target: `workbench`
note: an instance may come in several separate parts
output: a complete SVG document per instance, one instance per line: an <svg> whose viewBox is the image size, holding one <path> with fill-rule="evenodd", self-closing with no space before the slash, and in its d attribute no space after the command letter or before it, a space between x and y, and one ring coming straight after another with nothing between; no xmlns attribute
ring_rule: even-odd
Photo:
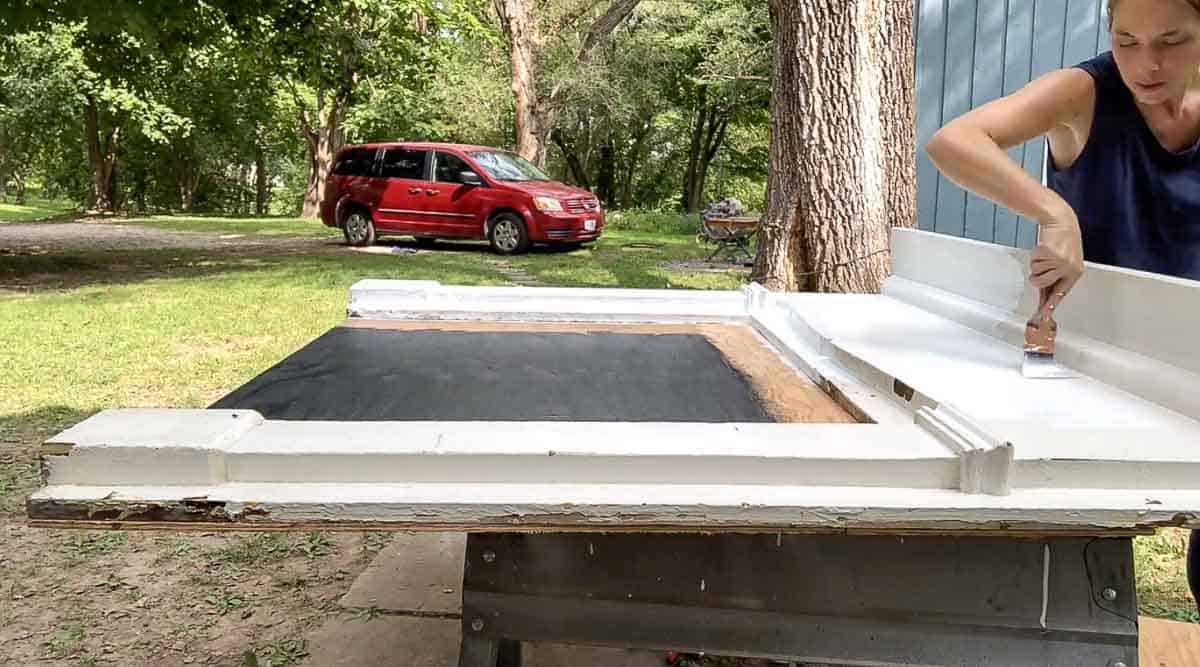
<svg viewBox="0 0 1200 667"><path fill-rule="evenodd" d="M1019 374L1021 332L1037 298L1024 282L1027 260L1022 251L908 230L893 231L893 275L878 295L775 294L753 285L737 291L453 287L432 282L364 281L352 287L347 321L205 410L113 410L99 413L44 443L45 486L28 499L29 519L41 526L251 530L278 529L462 530L469 533L464 581L462 666L514 660L519 641L539 640L646 647L870 665L1136 665L1138 632L1131 537L1164 526L1200 526L1200 356L1179 332L1200 330L1200 290L1194 282L1094 266L1061 309L1058 358L1082 375L1072 380L1028 380Z"/></svg>

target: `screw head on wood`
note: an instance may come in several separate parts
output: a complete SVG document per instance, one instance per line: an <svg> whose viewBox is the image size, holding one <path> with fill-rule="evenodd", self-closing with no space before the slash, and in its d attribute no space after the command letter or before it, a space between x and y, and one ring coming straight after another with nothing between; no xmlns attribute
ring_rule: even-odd
<svg viewBox="0 0 1200 667"><path fill-rule="evenodd" d="M1110 667L1127 667L1126 663L1122 661L1113 661L1110 665Z"/></svg>
<svg viewBox="0 0 1200 667"><path fill-rule="evenodd" d="M471 629L475 632L481 632L484 627L484 620L477 618L471 621ZM1112 667L1118 667L1116 664Z"/></svg>
<svg viewBox="0 0 1200 667"><path fill-rule="evenodd" d="M1118 595L1117 591L1112 588L1104 588L1101 594L1104 600L1111 602L1115 601L1117 599ZM1113 667L1117 667L1115 664Z"/></svg>
<svg viewBox="0 0 1200 667"><path fill-rule="evenodd" d="M491 563L495 562L497 556L494 550L487 549L482 552L482 558L485 563Z"/></svg>

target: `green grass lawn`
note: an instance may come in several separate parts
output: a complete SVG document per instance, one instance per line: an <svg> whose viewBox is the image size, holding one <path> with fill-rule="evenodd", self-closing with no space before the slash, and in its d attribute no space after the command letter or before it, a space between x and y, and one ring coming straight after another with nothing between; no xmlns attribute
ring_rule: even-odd
<svg viewBox="0 0 1200 667"><path fill-rule="evenodd" d="M539 252L502 260L478 244L449 244L413 255L374 255L317 244L311 254L234 254L172 249L71 252L10 256L0 263L0 286L34 284L28 295L0 297L0 389L0 440L35 440L98 410L116 406L202 407L240 385L344 318L350 285L363 278L433 279L454 285L511 285L508 272L517 268L547 285L582 286L591 285L661 288L738 288L743 278L735 273L716 274L671 270L670 264L705 254L693 237L635 232L612 232L593 247L570 252ZM279 221L184 218L177 222L190 230L226 234L274 225ZM156 218L144 223L175 227L177 220ZM311 222L287 221L285 225L300 227Z"/></svg>
<svg viewBox="0 0 1200 667"><path fill-rule="evenodd" d="M0 287L34 281L36 289L0 300L0 440L29 446L103 408L122 406L205 407L344 319L350 285L362 278L432 279L462 285L505 285L515 269L546 285L737 289L744 277L736 273L705 273L671 268L674 263L706 256L708 249L685 232L611 231L592 247L572 252L538 252L502 260L479 245L453 244L412 255L374 255L315 245L313 253L255 255L173 250L135 250L80 252L5 257L0 264ZM1187 590L1183 559L1186 531L1169 530L1136 541L1140 603L1145 614L1200 622ZM325 229L313 222L296 220L153 217L136 223L197 232L314 235ZM24 495L39 482L30 464L6 465L0 460L0 510L17 511Z"/></svg>
<svg viewBox="0 0 1200 667"><path fill-rule="evenodd" d="M69 213L75 209L75 205L71 202L33 198L28 198L25 204L21 205L10 202L0 202L0 223L11 222L27 222L55 217Z"/></svg>

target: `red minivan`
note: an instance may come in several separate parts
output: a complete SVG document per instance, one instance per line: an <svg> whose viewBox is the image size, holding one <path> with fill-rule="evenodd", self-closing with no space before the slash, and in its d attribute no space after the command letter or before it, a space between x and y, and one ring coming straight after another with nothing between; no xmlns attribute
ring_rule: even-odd
<svg viewBox="0 0 1200 667"><path fill-rule="evenodd" d="M371 245L379 235L403 235L415 237L419 243L431 243L438 238L487 239L494 251L503 254L523 253L534 243L578 245L598 239L604 226L604 216L598 201L589 191L550 180L540 169L514 153L494 148L454 144L406 143L350 145L338 153L326 182L320 214L325 225L342 229L348 245Z"/></svg>

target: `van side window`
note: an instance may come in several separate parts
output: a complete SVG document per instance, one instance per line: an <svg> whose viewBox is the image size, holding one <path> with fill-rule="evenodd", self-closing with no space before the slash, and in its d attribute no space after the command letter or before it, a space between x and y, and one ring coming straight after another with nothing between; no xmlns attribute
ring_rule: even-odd
<svg viewBox="0 0 1200 667"><path fill-rule="evenodd" d="M456 183L461 183L460 173L467 171L475 171L464 160L453 154L440 151L436 153L435 172L435 180L439 182Z"/></svg>
<svg viewBox="0 0 1200 667"><path fill-rule="evenodd" d="M357 148L344 152L333 168L334 175L353 176L368 176L372 174L375 151L373 149Z"/></svg>
<svg viewBox="0 0 1200 667"><path fill-rule="evenodd" d="M424 180L426 163L428 153L424 151L401 148L391 148L384 151L382 167L382 175L386 178L399 178L415 180Z"/></svg>

